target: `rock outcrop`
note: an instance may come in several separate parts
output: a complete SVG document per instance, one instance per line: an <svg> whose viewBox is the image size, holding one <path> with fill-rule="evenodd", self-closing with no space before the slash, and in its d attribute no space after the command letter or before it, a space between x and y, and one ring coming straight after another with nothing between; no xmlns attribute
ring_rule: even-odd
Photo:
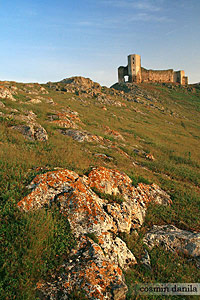
<svg viewBox="0 0 200 300"><path fill-rule="evenodd" d="M22 84L24 85L19 88L19 89L20 92L24 92L28 94L33 95L48 94L49 92L42 86L38 83L30 83L28 84Z"/></svg>
<svg viewBox="0 0 200 300"><path fill-rule="evenodd" d="M94 97L98 103L112 105L120 107L126 104L123 104L119 101L114 100L111 96L116 95L120 95L120 92L114 89L110 89L106 87L104 87L88 78L85 78L80 76L76 76L74 77L66 78L59 82L49 82L46 84L49 88L53 90L58 91L65 93L65 92L74 93L78 96L80 96L84 98L92 98Z"/></svg>
<svg viewBox="0 0 200 300"><path fill-rule="evenodd" d="M46 206L50 206L53 202L59 205L61 213L68 218L72 231L77 240L77 248L73 250L69 260L63 265L64 271L61 279L39 284L40 292L46 297L50 297L50 299L67 299L67 295L76 287L80 287L86 292L88 299L111 299L120 300L125 299L127 289L121 269L126 269L137 262L132 252L127 248L126 243L117 236L119 232L125 232L129 233L131 229L141 225L144 219L147 206L149 202L154 201L165 205L171 203L169 196L156 185L140 185L136 188L132 186L132 181L127 175L116 170L110 170L103 167L92 169L88 176L80 176L73 171L63 170L51 171L41 175L36 176L29 186L31 193L19 202L17 206L26 211L36 209ZM107 195L113 195L109 198ZM116 201L120 198L119 202Z"/></svg>
<svg viewBox="0 0 200 300"><path fill-rule="evenodd" d="M82 94L86 94L92 96L96 96L101 94L101 88L100 84L94 82L88 78L80 77L82 76L76 76L78 77L74 77L63 79L62 81L54 83L52 82L47 83L48 86L52 89L54 89L58 91L75 93L78 95Z"/></svg>
<svg viewBox="0 0 200 300"><path fill-rule="evenodd" d="M36 121L37 116L36 116L34 112L30 111L28 111L23 115L13 115L14 119L27 123L25 124L21 124L13 126L11 127L14 129L18 131L23 134L26 139L34 141L34 140L43 141L47 141L48 139L48 135L45 129L39 124Z"/></svg>
<svg viewBox="0 0 200 300"><path fill-rule="evenodd" d="M172 225L166 225L160 226L154 225L152 229L147 233L146 234L144 238L144 243L148 245L150 249L157 245L161 245L167 250L179 252L197 258L195 257L200 257L200 233L194 233L184 230L179 229L176 227Z"/></svg>
<svg viewBox="0 0 200 300"><path fill-rule="evenodd" d="M8 99L12 101L16 101L16 100L13 96L11 91L7 88L3 86L0 86L0 98L4 99Z"/></svg>
<svg viewBox="0 0 200 300"><path fill-rule="evenodd" d="M48 117L51 122L60 127L67 128L77 129L78 127L79 126L75 123L81 123L81 121L79 117L77 112L70 109L63 109L60 111L55 111L51 113Z"/></svg>

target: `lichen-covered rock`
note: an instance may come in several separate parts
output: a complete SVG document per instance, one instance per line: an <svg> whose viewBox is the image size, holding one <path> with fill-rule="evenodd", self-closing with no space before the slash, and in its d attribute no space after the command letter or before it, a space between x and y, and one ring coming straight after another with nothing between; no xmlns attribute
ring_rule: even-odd
<svg viewBox="0 0 200 300"><path fill-rule="evenodd" d="M103 141L103 138L99 136L95 135L92 134L85 131L76 130L72 129L68 129L66 130L59 130L63 135L67 135L72 137L75 141L82 142L86 141L87 142L98 142L98 143Z"/></svg>
<svg viewBox="0 0 200 300"><path fill-rule="evenodd" d="M78 115L78 113L69 109L64 109L60 112L56 112L56 111L50 115L48 117L51 122L61 127L67 128L71 128L76 129L78 128L78 124L77 126L76 122L81 123L81 121Z"/></svg>
<svg viewBox="0 0 200 300"><path fill-rule="evenodd" d="M139 183L137 187L137 189L141 195L145 198L145 202L148 203L149 201L153 202L157 204L163 205L167 205L172 204L172 202L169 195L164 191L157 185L153 183L153 184L150 185Z"/></svg>
<svg viewBox="0 0 200 300"><path fill-rule="evenodd" d="M20 121L21 123L21 121L28 124L31 123L36 123L36 120L37 116L32 110L28 111L29 110L25 111L24 110L23 114L15 114L9 115L16 120ZM19 112L19 111L15 109L9 108L9 111L12 112Z"/></svg>
<svg viewBox="0 0 200 300"><path fill-rule="evenodd" d="M86 294L89 299L97 299L102 300L106 299L125 300L126 296L127 288L123 280L123 277L121 269L115 265L106 258L100 246L88 238L82 237L79 242L78 249L68 263L61 267L64 269L61 279L50 283L38 284L43 296L47 299L68 299L67 295L68 295L76 288L80 287L84 288Z"/></svg>
<svg viewBox="0 0 200 300"><path fill-rule="evenodd" d="M200 233L195 233L184 230L179 229L176 227L172 225L166 225L160 226L154 225L152 229L148 232L146 234L144 238L144 243L145 243L151 248L152 248L157 245L161 245L167 250L173 251L180 252L193 257L200 257Z"/></svg>
<svg viewBox="0 0 200 300"><path fill-rule="evenodd" d="M43 94L49 94L49 93L44 87L40 86L40 92Z"/></svg>
<svg viewBox="0 0 200 300"><path fill-rule="evenodd" d="M114 100L110 95L114 94L112 92L114 91L110 90L105 90L105 95L104 93L100 93L95 100L96 104L102 104L106 105L119 107L124 106L126 106L126 104L119 101L116 101L115 97ZM106 111L108 109L104 106L101 108Z"/></svg>
<svg viewBox="0 0 200 300"><path fill-rule="evenodd" d="M75 172L67 170L59 170L55 171L44 173L46 174L37 175L34 179L29 185L28 188L33 191L22 200L18 204L19 207L23 208L23 210L28 211L31 209L37 209L49 204L54 201L54 199L57 195L72 189L70 184L76 180L77 180L79 176Z"/></svg>
<svg viewBox="0 0 200 300"><path fill-rule="evenodd" d="M144 220L145 215L148 203L153 202L159 204L166 205L171 204L171 200L168 194L161 189L155 184L150 185L142 184L140 183L136 189L132 184L132 180L125 174L116 170L110 170L103 167L99 167L92 170L88 176L88 182L90 186L96 188L101 192L112 195L117 195L121 197L124 201L120 204L116 203L107 203L106 208L108 212L112 216L116 223L120 232L130 232L131 227L136 227L141 226Z"/></svg>
<svg viewBox="0 0 200 300"><path fill-rule="evenodd" d="M63 93L67 92L74 93L77 95L86 96L90 98L99 96L102 92L101 93L102 88L99 84L94 82L88 78L80 77L82 76L79 76L75 77L67 78L59 82L54 83L52 82L48 82L47 85L49 88ZM79 99L79 100L83 101L80 99Z"/></svg>
<svg viewBox="0 0 200 300"><path fill-rule="evenodd" d="M35 141L33 140L43 141L47 141L48 139L48 135L46 131L40 124L34 123L29 123L31 124L23 125L18 125L11 127L14 129L18 131L24 135L24 137L30 140Z"/></svg>
<svg viewBox="0 0 200 300"><path fill-rule="evenodd" d="M128 269L131 265L133 265L137 263L135 258L132 252L127 248L126 243L119 238L120 237L113 238L113 234L109 232L105 232L101 234L103 235L97 236L98 238L99 244L104 251L105 256L108 257L113 264L117 265L124 270Z"/></svg>
<svg viewBox="0 0 200 300"><path fill-rule="evenodd" d="M50 171L45 174L36 176L29 186L32 192L19 202L18 206L24 210L37 209L46 206L50 206L54 201L58 204L61 212L69 221L72 231L78 242L76 250L73 250L69 261L65 262L64 271L61 279L56 281L52 279L49 283L40 284L40 290L43 295L52 299L65 299L75 287L79 287L85 290L89 299L113 299L120 300L125 299L127 288L125 284L121 269L126 269L137 262L133 254L127 247L125 242L116 236L120 232L130 232L130 229L135 227L135 223L142 224L145 213L147 203L157 196L155 192L155 187L140 187L139 190L133 186L130 178L126 175L116 170L111 170L101 167L92 170L88 176L80 176L74 172L67 170L62 170ZM121 203L111 202L99 193L95 193L94 187L103 193L119 195L124 198Z"/></svg>
<svg viewBox="0 0 200 300"><path fill-rule="evenodd" d="M22 124L14 126L11 127L23 134L26 139L34 141L34 140L41 141L47 141L48 139L48 135L45 129L39 124L36 121L37 116L36 115L33 111L25 111L24 115L11 115L13 118L19 121L25 122L27 124Z"/></svg>
<svg viewBox="0 0 200 300"><path fill-rule="evenodd" d="M115 194L113 195L119 194L123 194L126 199L129 196L132 191L132 180L124 173L117 171L119 170L108 169L104 167L100 167L98 168L93 168L93 170L89 173L88 178L88 182L91 187L95 187L102 192L109 194Z"/></svg>

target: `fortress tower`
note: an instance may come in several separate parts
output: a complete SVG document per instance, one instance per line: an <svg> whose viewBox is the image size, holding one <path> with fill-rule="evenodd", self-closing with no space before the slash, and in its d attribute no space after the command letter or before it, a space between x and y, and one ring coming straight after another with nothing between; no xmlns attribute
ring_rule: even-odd
<svg viewBox="0 0 200 300"><path fill-rule="evenodd" d="M141 59L140 55L134 54L128 56L128 70L129 82L141 82Z"/></svg>
<svg viewBox="0 0 200 300"><path fill-rule="evenodd" d="M142 67L141 66L141 59L140 55L134 54L132 54L128 56L128 64L126 67L122 66L121 65L118 69L118 82L121 83L125 82L124 76L128 76L128 82L131 83L136 82L134 83L148 82L152 82L178 83L184 85L188 84L188 77L185 76L185 72L183 70L177 71L172 70L174 69L162 70L148 70Z"/></svg>
<svg viewBox="0 0 200 300"><path fill-rule="evenodd" d="M134 54L132 54L128 56L128 64L126 67L120 66L118 69L118 82L125 82L124 76L128 76L128 82L132 83L133 82L141 82L141 59L140 55Z"/></svg>

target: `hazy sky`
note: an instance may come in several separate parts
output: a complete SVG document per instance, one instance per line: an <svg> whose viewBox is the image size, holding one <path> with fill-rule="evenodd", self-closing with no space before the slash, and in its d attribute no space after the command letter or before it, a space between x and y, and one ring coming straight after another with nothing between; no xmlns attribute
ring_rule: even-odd
<svg viewBox="0 0 200 300"><path fill-rule="evenodd" d="M67 77L78 75L89 77L93 80L108 86L117 81L117 68L121 65L127 65L127 55L135 53L141 55L143 67L155 69L161 69L174 68L175 70L184 69L191 83L200 81L200 0L72 0L1 0L0 5L0 80L32 81L43 82L60 80Z"/></svg>

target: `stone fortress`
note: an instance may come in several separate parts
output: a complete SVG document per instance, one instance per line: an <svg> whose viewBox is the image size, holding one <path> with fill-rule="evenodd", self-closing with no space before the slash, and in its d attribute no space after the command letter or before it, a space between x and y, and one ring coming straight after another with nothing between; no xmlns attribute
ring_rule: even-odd
<svg viewBox="0 0 200 300"><path fill-rule="evenodd" d="M128 64L126 67L122 66L121 65L118 69L118 82L121 83L125 82L125 76L128 76L128 82L131 83L142 83L140 82L153 83L157 82L164 83L177 83L183 85L187 85L188 83L188 77L185 76L185 72L183 70L175 71L173 69L163 70L148 70L142 67L141 66L141 59L140 55L136 54L132 54L128 56Z"/></svg>

